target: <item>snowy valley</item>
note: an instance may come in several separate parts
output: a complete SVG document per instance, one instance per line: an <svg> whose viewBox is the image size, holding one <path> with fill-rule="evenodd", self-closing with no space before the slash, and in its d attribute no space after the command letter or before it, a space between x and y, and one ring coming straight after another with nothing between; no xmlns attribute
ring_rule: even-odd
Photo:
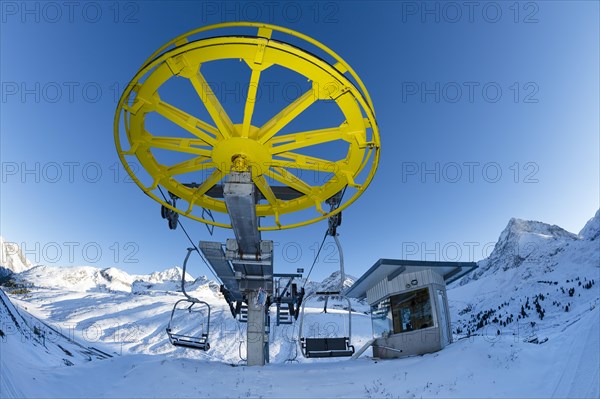
<svg viewBox="0 0 600 399"><path fill-rule="evenodd" d="M296 325L271 326L271 364L264 367L246 367L240 357L244 352L245 326L233 319L216 283L205 276L187 278L186 290L212 306L210 350L206 352L171 347L165 332L173 304L184 295L180 292L181 268L174 268L148 275L132 275L115 268L101 269L90 267L65 268L32 264L12 244L2 241L0 321L0 397L368 397L600 397L600 217L600 210L577 235L541 222L510 219L489 257L478 262L478 269L447 287L455 342L438 353L393 360L373 359L369 349L357 360L306 360L299 354ZM372 337L369 305L353 300L353 345L358 349ZM320 283L306 282L308 292L339 285L339 272ZM338 323L340 314L331 313L326 321ZM355 279L348 276L345 287Z"/></svg>

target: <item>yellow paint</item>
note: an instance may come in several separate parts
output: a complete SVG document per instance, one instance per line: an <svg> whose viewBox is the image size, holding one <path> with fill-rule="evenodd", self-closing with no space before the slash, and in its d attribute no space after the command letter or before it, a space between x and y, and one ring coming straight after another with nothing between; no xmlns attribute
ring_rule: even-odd
<svg viewBox="0 0 600 399"><path fill-rule="evenodd" d="M341 211L357 199L373 178L379 159L379 133L371 100L362 82L349 65L327 47L303 34L273 25L240 22L219 24L200 28L172 40L152 55L131 81L120 99L115 117L115 140L118 154L128 173L145 193L163 205L195 220L223 227L231 227L226 224L204 219L192 212L197 207L226 213L224 200L210 197L205 193L233 170L251 170L254 182L268 202L256 205L257 216L273 217L275 224L262 226L261 231L298 227L321 220ZM256 92L262 72L275 64L299 73L312 82L312 88L288 105L262 126L252 126ZM234 124L211 89L201 71L203 65L217 60L234 58L244 61L251 73L242 123ZM279 134L284 127L314 103L322 100L335 101L346 119L340 126L325 126L321 129L285 134ZM188 79L213 120L203 121L166 102L158 96L158 89L173 76ZM164 137L155 132L149 133L144 129L145 115L155 112L191 134L194 138ZM303 154L300 150L327 142L339 143L347 152L345 159L332 161ZM335 59L334 66L299 48L271 38L273 32L294 36L316 46ZM222 36L195 40L190 37L204 32L237 27L256 28L256 37ZM163 165L154 158L152 148L193 154L193 158L174 165ZM159 184L190 204L185 210L172 208L153 192ZM328 212L323 209L323 202L347 186L353 187L354 191L336 211ZM290 201L277 200L269 184L274 181L293 188L305 195ZM314 186L293 174L292 170L327 172L333 175L328 181ZM198 188L185 187L178 179L179 174L203 171L204 179ZM133 156L153 179L151 186L144 186L128 162ZM308 209L314 209L317 216L309 216L303 221L285 224L280 216ZM123 148L121 142L129 142L129 148Z"/></svg>

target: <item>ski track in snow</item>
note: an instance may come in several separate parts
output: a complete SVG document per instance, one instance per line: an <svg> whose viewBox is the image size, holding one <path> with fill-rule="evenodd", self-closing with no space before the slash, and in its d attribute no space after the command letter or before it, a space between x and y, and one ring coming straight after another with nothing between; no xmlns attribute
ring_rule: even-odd
<svg viewBox="0 0 600 399"><path fill-rule="evenodd" d="M11 376L10 370L8 366L5 362L3 358L0 358L0 397L12 399L13 398L22 398L23 394L16 388L14 386L12 381L15 379ZM2 357L1 354L1 349L0 352L0 357Z"/></svg>
<svg viewBox="0 0 600 399"><path fill-rule="evenodd" d="M557 382L556 387L553 393L553 397L585 398L596 398L600 397L600 382L598 368L600 368L600 324L598 321L599 316L598 311L593 311L589 314L584 316L581 324L583 324L573 337L570 337L563 349L566 352L570 353L562 374ZM597 368L589 366L596 364Z"/></svg>

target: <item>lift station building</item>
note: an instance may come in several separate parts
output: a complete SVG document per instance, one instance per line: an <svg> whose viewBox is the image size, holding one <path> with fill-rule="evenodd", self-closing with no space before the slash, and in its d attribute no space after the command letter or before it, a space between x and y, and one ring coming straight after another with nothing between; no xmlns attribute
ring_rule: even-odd
<svg viewBox="0 0 600 399"><path fill-rule="evenodd" d="M358 299L365 299L371 307L371 314L374 339L372 344L374 357L383 358L395 358L435 352L442 349L452 341L452 330L445 285L462 277L478 267L475 262L446 262L384 259L380 259L345 292L346 296Z"/></svg>

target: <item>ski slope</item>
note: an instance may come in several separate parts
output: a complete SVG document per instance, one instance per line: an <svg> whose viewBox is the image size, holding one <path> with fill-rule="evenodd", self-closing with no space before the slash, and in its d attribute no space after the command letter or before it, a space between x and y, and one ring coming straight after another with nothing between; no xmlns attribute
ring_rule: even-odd
<svg viewBox="0 0 600 399"><path fill-rule="evenodd" d="M423 397L600 397L600 219L597 213L578 235L541 223L512 219L502 233L490 257L479 262L478 271L451 285L448 290L455 342L438 353L393 360L374 360L369 349L358 360L334 359L305 359L297 353L297 326L271 326L271 364L264 367L245 367L238 353L244 353L245 326L233 320L214 283L203 277L189 280L188 289L214 307L210 338L211 350L205 353L169 346L165 331L171 309L176 300L183 297L177 290L177 268L152 279L138 276L131 280L113 270L114 278L106 284L98 270L55 270L33 267L14 276L16 281L29 284L30 293L9 295L24 323L46 332L51 327L58 332L53 342L42 343L22 338L33 334L6 328L14 322L4 310L1 330L11 330L1 340L0 397L116 397L364 397L368 398ZM357 349L371 338L371 325L366 304L353 301L353 343ZM69 357L60 347L70 338L69 344L81 349L91 347L113 356L103 358ZM320 319L320 323L344 328L341 308ZM318 315L322 302L308 307L309 315ZM334 276L322 284L336 284Z"/></svg>
<svg viewBox="0 0 600 399"><path fill-rule="evenodd" d="M2 364L2 397L116 397L373 397L498 397L598 397L599 312L597 307L580 320L581 326L573 326L570 332L557 337L550 345L534 345L509 338L491 342L482 336L460 340L443 351L434 354L390 361L381 361L365 358L354 361L318 362L291 364L271 364L262 368L241 366L235 367L223 362L203 361L193 357L135 354L82 364L75 367L58 367L48 362L32 358L28 351L11 352L20 346L3 343L3 358L21 359L18 364ZM8 345L12 349L5 352Z"/></svg>

